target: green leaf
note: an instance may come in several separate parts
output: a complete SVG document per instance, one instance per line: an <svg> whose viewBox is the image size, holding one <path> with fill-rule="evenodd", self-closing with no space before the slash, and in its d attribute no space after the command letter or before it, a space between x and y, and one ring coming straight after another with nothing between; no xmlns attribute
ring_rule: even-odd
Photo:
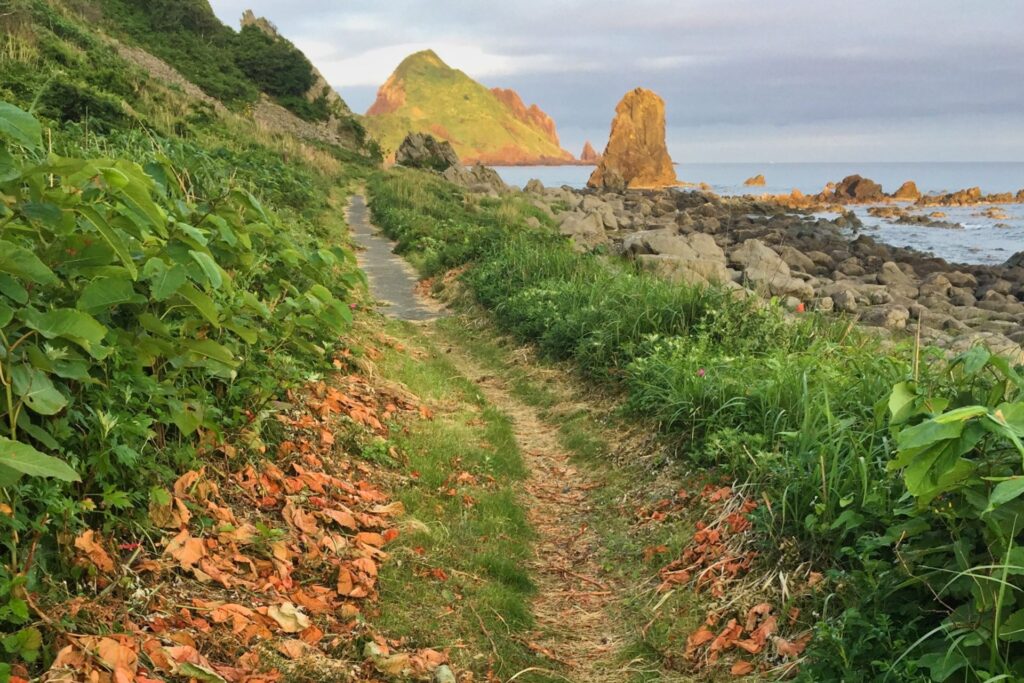
<svg viewBox="0 0 1024 683"><path fill-rule="evenodd" d="M187 436L195 432L202 423L205 418L205 411L201 405L193 402L170 401L168 406L170 411L170 418L172 422L183 434Z"/></svg>
<svg viewBox="0 0 1024 683"><path fill-rule="evenodd" d="M89 314L78 310L65 308L42 313L30 312L24 315L26 324L31 328L36 330L48 339L61 338L67 339L79 345L96 358L95 352L107 333L107 328L97 321Z"/></svg>
<svg viewBox="0 0 1024 683"><path fill-rule="evenodd" d="M1 293L16 303L23 305L28 302L28 291L16 279L6 273L0 273L0 293Z"/></svg>
<svg viewBox="0 0 1024 683"><path fill-rule="evenodd" d="M54 285L60 282L56 275L31 251L5 240L0 240L0 271L41 285Z"/></svg>
<svg viewBox="0 0 1024 683"><path fill-rule="evenodd" d="M892 424L900 424L906 421L914 413L914 409L918 396L911 382L901 382L893 387L888 403Z"/></svg>
<svg viewBox="0 0 1024 683"><path fill-rule="evenodd" d="M965 422L973 418L988 414L989 410L986 406L965 406L939 415L933 418L936 423L945 424L959 422Z"/></svg>
<svg viewBox="0 0 1024 683"><path fill-rule="evenodd" d="M99 313L119 305L131 303L143 304L146 299L135 292L132 280L125 277L101 277L92 281L84 287L77 303L76 307L89 313Z"/></svg>
<svg viewBox="0 0 1024 683"><path fill-rule="evenodd" d="M991 353L983 346L979 345L973 347L969 350L958 357L957 361L962 362L964 373L969 376L977 374L988 362L991 357Z"/></svg>
<svg viewBox="0 0 1024 683"><path fill-rule="evenodd" d="M190 283L186 283L179 289L177 293L191 303L200 313L204 318L217 328L220 326L219 319L219 310L215 302L208 296L201 292Z"/></svg>
<svg viewBox="0 0 1024 683"><path fill-rule="evenodd" d="M115 253L131 274L132 279L138 279L138 271L129 251L127 244L118 232L107 223L106 219L95 210L87 206L81 206L76 210L86 219L111 247Z"/></svg>
<svg viewBox="0 0 1024 683"><path fill-rule="evenodd" d="M0 436L0 465L7 467L18 472L29 476L53 478L68 482L80 481L79 475L64 462L58 459L44 454L24 443Z"/></svg>
<svg viewBox="0 0 1024 683"><path fill-rule="evenodd" d="M194 679L203 683L227 683L223 677L210 669L193 663L186 662L178 667L178 674Z"/></svg>
<svg viewBox="0 0 1024 683"><path fill-rule="evenodd" d="M4 148L0 148L0 183L4 183L16 179L21 176L21 171L13 156Z"/></svg>
<svg viewBox="0 0 1024 683"><path fill-rule="evenodd" d="M11 371L15 393L24 401L26 406L40 415L54 415L62 411L67 405L67 399L53 384L51 380L42 371L27 365L17 365Z"/></svg>
<svg viewBox="0 0 1024 683"><path fill-rule="evenodd" d="M998 507L1015 499L1024 494L1024 476L1019 476L1001 482L995 486L990 495L987 511L991 511Z"/></svg>
<svg viewBox="0 0 1024 683"><path fill-rule="evenodd" d="M35 150L42 147L42 129L40 123L29 113L9 103L0 101L0 134L25 147Z"/></svg>
<svg viewBox="0 0 1024 683"><path fill-rule="evenodd" d="M22 473L4 465L0 464L0 488L7 488L13 486L21 479L23 475Z"/></svg>
<svg viewBox="0 0 1024 683"><path fill-rule="evenodd" d="M189 252L192 257L200 267L205 275L210 285L214 289L219 289L223 283L223 278L222 271L209 254L191 249Z"/></svg>
<svg viewBox="0 0 1024 683"><path fill-rule="evenodd" d="M186 282L187 272L185 268L178 264L168 267L161 259L153 258L148 261L144 269L144 275L149 278L152 297L157 301L164 301L175 293Z"/></svg>
<svg viewBox="0 0 1024 683"><path fill-rule="evenodd" d="M240 363L228 348L218 343L208 339L202 340L183 340L181 344L189 353L201 358L205 358L232 367L237 367Z"/></svg>
<svg viewBox="0 0 1024 683"><path fill-rule="evenodd" d="M999 632L999 639L1008 642L1019 642L1024 641L1024 609L1015 612L1008 617L1000 627Z"/></svg>
<svg viewBox="0 0 1024 683"><path fill-rule="evenodd" d="M901 451L925 447L943 441L959 437L963 429L963 422L939 422L934 418L912 427L901 430L897 438L898 446Z"/></svg>

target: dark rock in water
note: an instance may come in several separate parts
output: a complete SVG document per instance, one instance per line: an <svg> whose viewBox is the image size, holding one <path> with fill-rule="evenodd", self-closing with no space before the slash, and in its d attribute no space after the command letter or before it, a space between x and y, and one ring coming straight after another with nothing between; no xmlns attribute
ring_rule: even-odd
<svg viewBox="0 0 1024 683"><path fill-rule="evenodd" d="M885 198L881 185L869 179L856 175L851 175L843 179L836 187L834 193L836 200L841 201L865 202L881 200Z"/></svg>
<svg viewBox="0 0 1024 683"><path fill-rule="evenodd" d="M1024 251L1019 251L1009 258L1003 265L1007 268L1024 268Z"/></svg>
<svg viewBox="0 0 1024 683"><path fill-rule="evenodd" d="M1015 200L1020 203L1024 203L1024 189L1021 189L1017 194Z"/></svg>
<svg viewBox="0 0 1024 683"><path fill-rule="evenodd" d="M906 181L893 195L894 199L902 201L916 201L922 197L921 193L918 189L914 181Z"/></svg>
<svg viewBox="0 0 1024 683"><path fill-rule="evenodd" d="M460 167L460 161L451 144L446 141L440 141L428 134L416 133L410 133L403 141L396 153L396 164L409 167L433 170L442 172L452 167Z"/></svg>

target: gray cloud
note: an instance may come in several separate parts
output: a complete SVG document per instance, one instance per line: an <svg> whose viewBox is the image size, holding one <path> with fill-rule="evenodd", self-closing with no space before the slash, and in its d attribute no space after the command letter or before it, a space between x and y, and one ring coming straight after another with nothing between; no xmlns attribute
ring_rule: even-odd
<svg viewBox="0 0 1024 683"><path fill-rule="evenodd" d="M231 25L248 5L276 23L287 36L309 52L358 111L372 102L374 88L400 60L399 45L436 45L442 57L488 85L511 87L555 117L567 147L577 153L585 138L603 145L615 104L625 91L640 85L654 89L666 100L673 154L693 160L845 160L850 159L901 160L1024 160L1024 44L1018 33L1024 22L1024 3L1014 0L969 3L964 0L861 0L855 3L826 3L801 0L774 3L752 0L637 0L633 2L524 0L518 2L395 0L379 4L309 0L211 0L219 16Z"/></svg>

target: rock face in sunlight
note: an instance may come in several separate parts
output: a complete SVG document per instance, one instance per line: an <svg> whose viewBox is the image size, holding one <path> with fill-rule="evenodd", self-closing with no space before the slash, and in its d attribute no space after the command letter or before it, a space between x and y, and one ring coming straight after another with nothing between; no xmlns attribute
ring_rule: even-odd
<svg viewBox="0 0 1024 683"><path fill-rule="evenodd" d="M396 152L395 164L411 167L429 169L442 172L451 167L460 165L460 160L449 142L438 140L431 135L419 133L410 133L404 140Z"/></svg>
<svg viewBox="0 0 1024 683"><path fill-rule="evenodd" d="M914 181L906 181L893 195L894 199L902 201L916 201L920 199L922 195Z"/></svg>
<svg viewBox="0 0 1024 683"><path fill-rule="evenodd" d="M745 186L763 186L767 183L765 177L762 173L747 179L744 183Z"/></svg>
<svg viewBox="0 0 1024 683"><path fill-rule="evenodd" d="M571 153L561 148L554 120L536 105L526 105L516 91L499 88L489 89L462 72L449 66L434 51L426 50L408 56L380 88L376 100L366 113L364 125L388 153L393 154L409 132L426 133L450 142L461 160L466 164L481 163L497 165L553 165L570 164L575 161Z"/></svg>
<svg viewBox="0 0 1024 683"><path fill-rule="evenodd" d="M640 87L625 95L616 108L616 115L612 123L609 141L600 163L588 181L589 187L613 190L667 187L677 185L678 181L672 161L668 153L665 136L665 102L652 91Z"/></svg>
<svg viewBox="0 0 1024 683"><path fill-rule="evenodd" d="M599 163L601 159L601 155L595 150L590 141L586 141L579 158L580 162L587 164L595 164Z"/></svg>

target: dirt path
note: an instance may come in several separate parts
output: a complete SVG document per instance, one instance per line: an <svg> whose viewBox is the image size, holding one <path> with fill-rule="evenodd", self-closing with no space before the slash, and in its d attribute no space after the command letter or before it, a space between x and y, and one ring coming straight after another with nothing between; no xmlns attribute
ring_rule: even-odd
<svg viewBox="0 0 1024 683"><path fill-rule="evenodd" d="M622 635L617 633L610 607L624 589L610 582L594 559L599 556L599 538L588 526L589 492L600 484L570 463L568 454L560 447L557 427L542 420L535 409L516 398L501 379L488 372L463 350L435 337L438 347L445 349L454 365L477 386L489 403L510 418L519 447L529 472L522 495L522 502L538 539L530 573L538 588L532 607L539 627L531 643L536 651L563 667L566 679L575 683L598 683L627 680L627 674L613 660L622 643ZM428 327L425 331L431 337L433 331Z"/></svg>
<svg viewBox="0 0 1024 683"><path fill-rule="evenodd" d="M537 410L514 397L502 380L480 366L465 350L447 343L428 322L421 330L446 352L457 369L477 386L489 403L511 419L516 439L529 473L521 495L530 522L538 537L535 557L529 569L538 591L531 605L539 628L530 640L530 648L552 661L554 671L573 683L621 682L629 676L612 660L622 644L610 608L624 588L610 583L595 560L600 554L598 536L588 527L589 493L600 483L570 463L568 454L560 447L557 427L542 420ZM369 276L372 294L387 303L384 313L401 320L427 322L438 316L436 305L421 298L415 292L416 277L404 260L392 253L392 243L377 234L368 218L363 197L355 195L349 207L348 218L358 242L366 248L360 255L360 265ZM527 679L528 670L511 680Z"/></svg>

